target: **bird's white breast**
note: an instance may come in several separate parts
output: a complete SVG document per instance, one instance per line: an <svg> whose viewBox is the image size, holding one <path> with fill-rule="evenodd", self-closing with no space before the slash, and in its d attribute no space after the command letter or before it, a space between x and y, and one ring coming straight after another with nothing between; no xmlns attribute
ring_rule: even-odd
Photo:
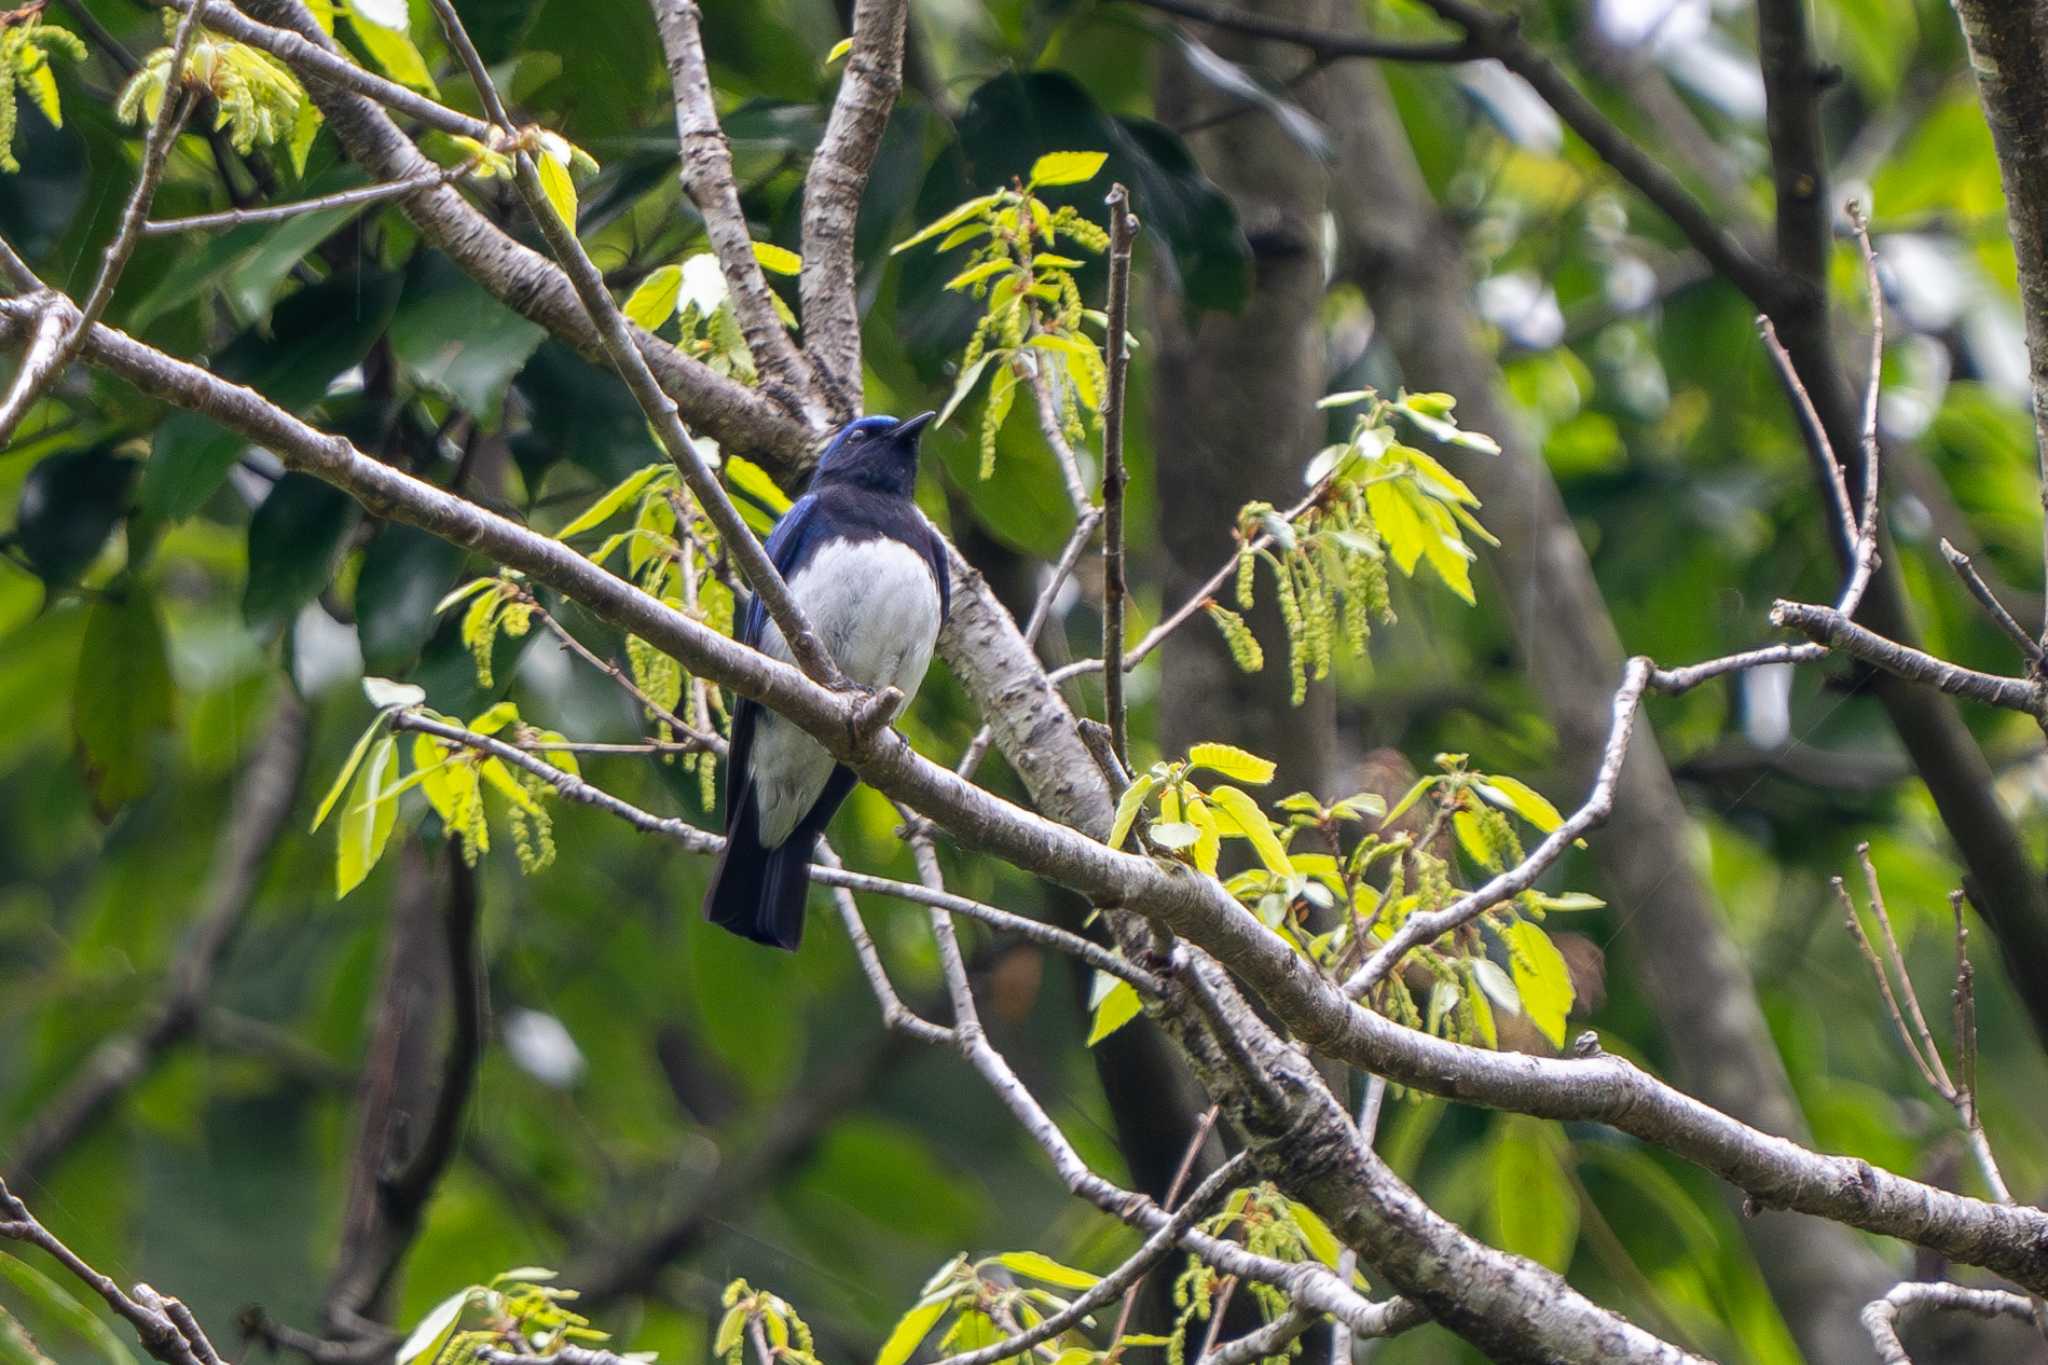
<svg viewBox="0 0 2048 1365"><path fill-rule="evenodd" d="M915 695L927 669L940 624L940 600L928 559L896 539L880 537L860 541L836 540L822 545L788 582L793 597L831 655L851 680L870 688L896 687L908 700ZM814 804L834 764L829 754L795 726L766 710L758 720L750 763L764 846L779 847ZM781 661L792 661L785 640L771 622L764 629L761 649Z"/></svg>

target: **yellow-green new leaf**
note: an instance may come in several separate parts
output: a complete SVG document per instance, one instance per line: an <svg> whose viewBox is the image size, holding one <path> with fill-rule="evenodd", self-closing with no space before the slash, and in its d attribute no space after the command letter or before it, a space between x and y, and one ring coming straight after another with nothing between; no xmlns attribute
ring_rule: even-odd
<svg viewBox="0 0 2048 1365"><path fill-rule="evenodd" d="M1343 1248L1327 1224L1312 1208L1297 1201L1288 1200L1288 1208L1305 1245L1318 1260L1333 1269L1337 1269Z"/></svg>
<svg viewBox="0 0 2048 1365"><path fill-rule="evenodd" d="M360 884L379 861L395 822L397 803L391 790L396 784L398 767L395 738L387 734L377 743L359 769L339 822L336 865L337 899L344 897Z"/></svg>
<svg viewBox="0 0 2048 1365"><path fill-rule="evenodd" d="M1282 876L1292 876L1294 871L1283 846L1273 832L1270 822L1254 799L1236 787L1219 784L1208 792L1208 798L1237 827L1235 831L1248 839L1267 870ZM1224 833L1232 832L1226 827Z"/></svg>
<svg viewBox="0 0 2048 1365"><path fill-rule="evenodd" d="M625 304L623 311L629 320L648 331L656 331L676 313L682 280L681 264L671 263L650 273L637 285Z"/></svg>
<svg viewBox="0 0 2048 1365"><path fill-rule="evenodd" d="M1003 1253L994 1258L1001 1264L1012 1271L1054 1286L1077 1290L1087 1290L1099 1282L1099 1276L1063 1264L1039 1252L1026 1250Z"/></svg>
<svg viewBox="0 0 2048 1365"><path fill-rule="evenodd" d="M1107 160L1107 153L1066 151L1047 153L1034 162L1029 178L1029 183L1035 187L1045 187L1084 183L1097 175Z"/></svg>
<svg viewBox="0 0 2048 1365"><path fill-rule="evenodd" d="M1086 1041L1087 1046L1092 1047L1118 1030L1141 1012L1141 1002L1134 987L1127 981L1116 980L1114 985L1103 995L1095 1007L1090 1031Z"/></svg>
<svg viewBox="0 0 2048 1365"><path fill-rule="evenodd" d="M850 36L836 43L828 52L824 60L825 65L830 66L845 58L852 50L853 40Z"/></svg>
<svg viewBox="0 0 2048 1365"><path fill-rule="evenodd" d="M575 233L577 218L577 192L567 167L553 156L543 154L533 157L543 194L556 214L571 233Z"/></svg>
<svg viewBox="0 0 2048 1365"><path fill-rule="evenodd" d="M995 257L981 262L965 270L946 282L944 288L948 290L960 290L1014 267L1013 262L1001 257Z"/></svg>
<svg viewBox="0 0 2048 1365"><path fill-rule="evenodd" d="M657 476L673 467L665 462L648 464L629 475L556 533L557 540L564 540L592 529L606 521L639 495Z"/></svg>
<svg viewBox="0 0 2048 1365"><path fill-rule="evenodd" d="M1117 805L1108 841L1109 848L1116 849L1121 847L1139 813L1157 785L1157 780L1148 773L1138 777L1126 788Z"/></svg>
<svg viewBox="0 0 2048 1365"><path fill-rule="evenodd" d="M1277 766L1271 761L1231 745L1213 742L1193 744L1188 753L1191 766L1213 770L1236 781L1262 785L1272 781Z"/></svg>
<svg viewBox="0 0 2048 1365"><path fill-rule="evenodd" d="M348 786L362 760L384 725L381 715L360 735L334 781L318 806L309 832L317 832ZM420 736L417 742L426 740L427 736Z"/></svg>
<svg viewBox="0 0 2048 1365"><path fill-rule="evenodd" d="M1516 814L1543 833L1551 833L1563 825L1565 819L1552 802L1518 779L1496 774L1490 774L1475 785L1479 794L1493 804Z"/></svg>
<svg viewBox="0 0 2048 1365"><path fill-rule="evenodd" d="M1516 921L1502 932L1509 949L1514 981L1526 1015L1555 1047L1563 1047L1567 1018L1574 999L1573 985L1564 958L1542 929L1530 921Z"/></svg>
<svg viewBox="0 0 2048 1365"><path fill-rule="evenodd" d="M401 84L431 94L439 93L422 55L406 33L366 18L358 7L351 10L350 18L356 34L373 60L387 76Z"/></svg>
<svg viewBox="0 0 2048 1365"><path fill-rule="evenodd" d="M509 801L530 815L539 815L543 813L539 803L521 786L502 760L494 756L484 760L480 767L481 775Z"/></svg>
<svg viewBox="0 0 2048 1365"><path fill-rule="evenodd" d="M892 247L891 254L896 254L931 238L950 231L1000 201L1003 192L996 192L968 200Z"/></svg>
<svg viewBox="0 0 2048 1365"><path fill-rule="evenodd" d="M803 264L802 258L798 253L770 243L756 241L751 243L754 256L763 269L779 275L792 276L800 274Z"/></svg>
<svg viewBox="0 0 2048 1365"><path fill-rule="evenodd" d="M875 1365L904 1365L950 1306L951 1297L922 1300L900 1318L883 1344L876 1358Z"/></svg>

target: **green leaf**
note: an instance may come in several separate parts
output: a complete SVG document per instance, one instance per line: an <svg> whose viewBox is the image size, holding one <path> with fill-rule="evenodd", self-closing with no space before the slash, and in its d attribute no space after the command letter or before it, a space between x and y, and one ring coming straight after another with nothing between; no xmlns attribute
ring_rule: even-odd
<svg viewBox="0 0 2048 1365"><path fill-rule="evenodd" d="M1506 927L1502 934L1510 952L1514 981L1527 1016L1554 1046L1563 1047L1567 1018L1575 996L1568 968L1561 954L1539 925L1520 919Z"/></svg>
<svg viewBox="0 0 2048 1365"><path fill-rule="evenodd" d="M981 262L961 272L945 283L944 288L948 290L961 290L1001 272L1015 268L1014 263L1007 258L998 256ZM1034 343L1042 338L1034 338Z"/></svg>
<svg viewBox="0 0 2048 1365"><path fill-rule="evenodd" d="M359 885L380 860L396 818L398 801L391 799L399 771L395 737L387 734L377 743L359 769L338 823L336 869L337 899L342 898Z"/></svg>
<svg viewBox="0 0 2048 1365"><path fill-rule="evenodd" d="M352 4L350 18L356 35L379 68L394 81L432 95L439 94L421 53L406 32L374 21L364 16L360 4Z"/></svg>
<svg viewBox="0 0 2048 1365"><path fill-rule="evenodd" d="M430 1309L398 1348L394 1358L397 1365L414 1365L434 1361L453 1333L462 1313L478 1289L472 1286L449 1296Z"/></svg>
<svg viewBox="0 0 2048 1365"><path fill-rule="evenodd" d="M1492 1226L1488 1240L1513 1253L1523 1255L1561 1274L1567 1269L1578 1235L1580 1212L1577 1196L1563 1167L1554 1135L1542 1122L1513 1115L1501 1120L1490 1161L1494 1192L1486 1210Z"/></svg>
<svg viewBox="0 0 2048 1365"><path fill-rule="evenodd" d="M1405 480L1370 482L1365 487L1368 510L1378 533L1404 575L1412 576L1417 563L1436 537L1414 502L1416 494Z"/></svg>
<svg viewBox="0 0 2048 1365"><path fill-rule="evenodd" d="M576 228L577 216L577 192L566 165L552 156L544 153L533 158L543 194L560 220L573 234Z"/></svg>
<svg viewBox="0 0 2048 1365"><path fill-rule="evenodd" d="M659 267L641 280L623 307L623 312L629 320L648 331L655 331L676 314L682 279L682 269L679 263Z"/></svg>
<svg viewBox="0 0 2048 1365"><path fill-rule="evenodd" d="M904 1365L943 1315L951 1303L951 1295L939 1298L924 1300L915 1305L898 1320L880 1349L874 1365Z"/></svg>
<svg viewBox="0 0 2048 1365"><path fill-rule="evenodd" d="M520 784L503 761L495 756L484 759L480 766L481 775L508 800L528 814L538 815L543 813L541 806Z"/></svg>
<svg viewBox="0 0 2048 1365"><path fill-rule="evenodd" d="M1157 779L1148 773L1138 777L1125 789L1118 802L1108 840L1108 846L1113 849L1120 848L1145 803L1157 786Z"/></svg>
<svg viewBox="0 0 2048 1365"><path fill-rule="evenodd" d="M337 776L317 808L309 833L318 831L354 776L357 768L383 726L383 718L381 714L358 738ZM419 740L427 740L427 736L420 736Z"/></svg>
<svg viewBox="0 0 2048 1365"><path fill-rule="evenodd" d="M1452 813L1452 824L1458 843L1475 864L1492 872L1501 871L1500 861L1485 833L1480 818L1472 811L1461 808Z"/></svg>
<svg viewBox="0 0 2048 1365"><path fill-rule="evenodd" d="M829 66L845 58L852 49L853 41L850 36L836 43L828 52L824 60L824 64Z"/></svg>
<svg viewBox="0 0 2048 1365"><path fill-rule="evenodd" d="M480 592L496 585L499 580L494 576L487 576L471 580L450 591L437 602L433 611L437 615L443 612Z"/></svg>
<svg viewBox="0 0 2048 1365"><path fill-rule="evenodd" d="M502 304L439 253L426 253L407 273L403 299L392 318L387 336L393 356L407 380L450 398L491 430L500 425L506 390L546 337L545 329Z"/></svg>
<svg viewBox="0 0 2048 1365"><path fill-rule="evenodd" d="M1282 876L1292 876L1294 871L1283 846L1273 831L1270 822L1254 799L1239 789L1228 784L1215 786L1208 793L1209 798L1251 843L1260 860L1268 870Z"/></svg>
<svg viewBox="0 0 2048 1365"><path fill-rule="evenodd" d="M1121 1028L1141 1012L1141 1002L1134 987L1127 981L1099 975L1098 979L1110 980L1114 983L1094 1006L1091 1028L1086 1041L1087 1046L1092 1047Z"/></svg>
<svg viewBox="0 0 2048 1365"><path fill-rule="evenodd" d="M1193 745L1189 751L1189 763L1195 767L1210 769L1237 781L1263 785L1271 781L1277 769L1274 763L1240 748L1223 743L1206 742Z"/></svg>
<svg viewBox="0 0 2048 1365"><path fill-rule="evenodd" d="M1587 911L1602 908L1607 904L1604 900L1588 893L1576 892L1554 894L1534 892L1537 902L1544 911L1563 912Z"/></svg>
<svg viewBox="0 0 2048 1365"><path fill-rule="evenodd" d="M1315 1210L1305 1204L1289 1199L1288 1208L1307 1248L1321 1262L1333 1270L1337 1268L1343 1247L1327 1224Z"/></svg>
<svg viewBox="0 0 2048 1365"><path fill-rule="evenodd" d="M999 202L1003 196L1002 191L969 199L909 237L892 246L889 254L894 255L942 233L946 233Z"/></svg>
<svg viewBox="0 0 2048 1365"><path fill-rule="evenodd" d="M984 370L997 353L984 353L959 374L952 392L933 425L943 426L973 388Z"/></svg>
<svg viewBox="0 0 2048 1365"><path fill-rule="evenodd" d="M1068 151L1048 153L1037 158L1031 169L1028 182L1036 188L1084 183L1097 175L1107 160L1107 154L1102 152L1081 152Z"/></svg>
<svg viewBox="0 0 2048 1365"><path fill-rule="evenodd" d="M728 455L724 461L723 472L726 483L736 491L760 504L776 517L786 513L792 505L792 501L759 465L738 455Z"/></svg>
<svg viewBox="0 0 2048 1365"><path fill-rule="evenodd" d="M1077 1290L1087 1290L1099 1282L1099 1276L1065 1265L1039 1252L1026 1250L1002 1253L995 1258L998 1262L1014 1272L1059 1287Z"/></svg>
<svg viewBox="0 0 2048 1365"><path fill-rule="evenodd" d="M135 1365L134 1358L108 1325L61 1285L36 1268L4 1251L0 1251L0 1275L50 1318L93 1346L110 1365Z"/></svg>
<svg viewBox="0 0 2048 1365"><path fill-rule="evenodd" d="M1500 808L1511 811L1547 835L1562 826L1565 818L1550 801L1517 779L1495 774L1489 774L1473 785L1479 795Z"/></svg>
<svg viewBox="0 0 2048 1365"><path fill-rule="evenodd" d="M555 534L556 539L565 540L594 528L607 520L636 498L654 478L672 467L665 461L642 466L613 487Z"/></svg>
<svg viewBox="0 0 2048 1365"><path fill-rule="evenodd" d="M758 263L766 270L772 273L785 276L795 276L800 274L803 264L802 258L798 253L770 243L756 241L751 243L752 249Z"/></svg>
<svg viewBox="0 0 2048 1365"><path fill-rule="evenodd" d="M1382 829L1396 821L1412 807L1420 798L1436 784L1439 779L1435 776L1426 776L1414 783L1385 815L1382 821Z"/></svg>
<svg viewBox="0 0 2048 1365"><path fill-rule="evenodd" d="M360 518L360 504L314 476L293 472L278 480L251 517L247 533L248 571L242 601L243 620L266 632L286 623L332 583L337 558Z"/></svg>
<svg viewBox="0 0 2048 1365"><path fill-rule="evenodd" d="M172 724L174 695L163 628L154 594L137 585L95 600L87 616L79 661L73 708L74 727L97 810L109 813L150 789L154 740Z"/></svg>

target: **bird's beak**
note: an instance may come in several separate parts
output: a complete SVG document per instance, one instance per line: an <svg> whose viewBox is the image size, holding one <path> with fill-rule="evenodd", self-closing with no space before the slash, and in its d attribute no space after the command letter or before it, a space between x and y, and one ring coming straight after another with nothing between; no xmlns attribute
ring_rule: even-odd
<svg viewBox="0 0 2048 1365"><path fill-rule="evenodd" d="M922 432L936 416L935 411L927 411L900 423L892 434L899 439L906 439L915 444Z"/></svg>

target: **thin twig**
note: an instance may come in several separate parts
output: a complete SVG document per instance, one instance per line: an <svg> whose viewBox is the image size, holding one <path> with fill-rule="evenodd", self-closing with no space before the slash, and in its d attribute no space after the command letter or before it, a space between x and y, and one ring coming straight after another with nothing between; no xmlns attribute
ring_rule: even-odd
<svg viewBox="0 0 2048 1365"><path fill-rule="evenodd" d="M1038 352L1024 362L1032 367L1029 379L1041 433L1054 454L1061 471L1066 491L1077 517L1085 516L1094 507L1087 493L1079 457L1066 436L1053 391L1048 365L1035 358Z"/></svg>
<svg viewBox="0 0 2048 1365"><path fill-rule="evenodd" d="M175 1302L139 1284L133 1297L110 1278L96 1270L46 1227L0 1179L0 1240L18 1241L39 1248L97 1294L120 1317L132 1326L146 1352L165 1365L221 1365L219 1354L188 1313L173 1314L169 1307ZM186 1325L190 1324L192 1335L187 1336Z"/></svg>
<svg viewBox="0 0 2048 1365"><path fill-rule="evenodd" d="M1126 481L1123 458L1128 353L1127 333L1132 250L1139 222L1128 209L1129 193L1122 184L1115 184L1107 197L1110 221L1108 324L1108 389L1104 412L1104 465L1102 483L1102 505L1104 513L1104 590L1103 643L1105 712L1113 750L1128 768L1130 755L1123 681L1124 612L1127 595L1124 549L1124 496Z"/></svg>
<svg viewBox="0 0 2048 1365"><path fill-rule="evenodd" d="M1506 871L1441 910L1411 915L1344 984L1344 993L1356 1000L1386 977L1408 951L1470 921L1488 909L1532 887L1540 875L1588 831L1604 821L1611 811L1642 700L1653 668L1647 658L1631 659L1612 703L1610 732L1591 791L1584 803L1517 866Z"/></svg>
<svg viewBox="0 0 2048 1365"><path fill-rule="evenodd" d="M2044 653L2041 643L2030 635L2016 620L1976 570L1970 557L1956 547L1944 536L1938 543L1945 559L1989 617L2015 644L2033 668L2039 669L2048 663L2048 653Z"/></svg>
<svg viewBox="0 0 2048 1365"><path fill-rule="evenodd" d="M470 174L481 163L474 157L460 164L402 180L364 186L291 203L253 208L239 208L213 213L145 222L141 230L144 237L157 237L192 231L201 231L283 221L303 215L335 209L363 207L397 199L454 182Z"/></svg>
<svg viewBox="0 0 2048 1365"><path fill-rule="evenodd" d="M1178 1208L1176 1203L1186 1182L1190 1176L1220 1113L1219 1106L1211 1105L1200 1118L1166 1191L1162 1206L1177 1215L1189 1213L1189 1207ZM1115 1352L1126 1331L1134 1311L1144 1277L1141 1272L1125 1289L1117 1318L1109 1339L1111 1353ZM1204 1183L1204 1190L1223 1173L1220 1169ZM1199 1191L1189 1206L1202 1202ZM1225 1170L1233 1163L1225 1162Z"/></svg>
<svg viewBox="0 0 2048 1365"><path fill-rule="evenodd" d="M1898 1335L1900 1325L1907 1319L1929 1310L1961 1311L1988 1318L2003 1316L2026 1318L2033 1313L2033 1304L2024 1296L2000 1290L1976 1289L1945 1282L1906 1282L1866 1306L1861 1315L1863 1325L1872 1338L1881 1365L1914 1365Z"/></svg>

